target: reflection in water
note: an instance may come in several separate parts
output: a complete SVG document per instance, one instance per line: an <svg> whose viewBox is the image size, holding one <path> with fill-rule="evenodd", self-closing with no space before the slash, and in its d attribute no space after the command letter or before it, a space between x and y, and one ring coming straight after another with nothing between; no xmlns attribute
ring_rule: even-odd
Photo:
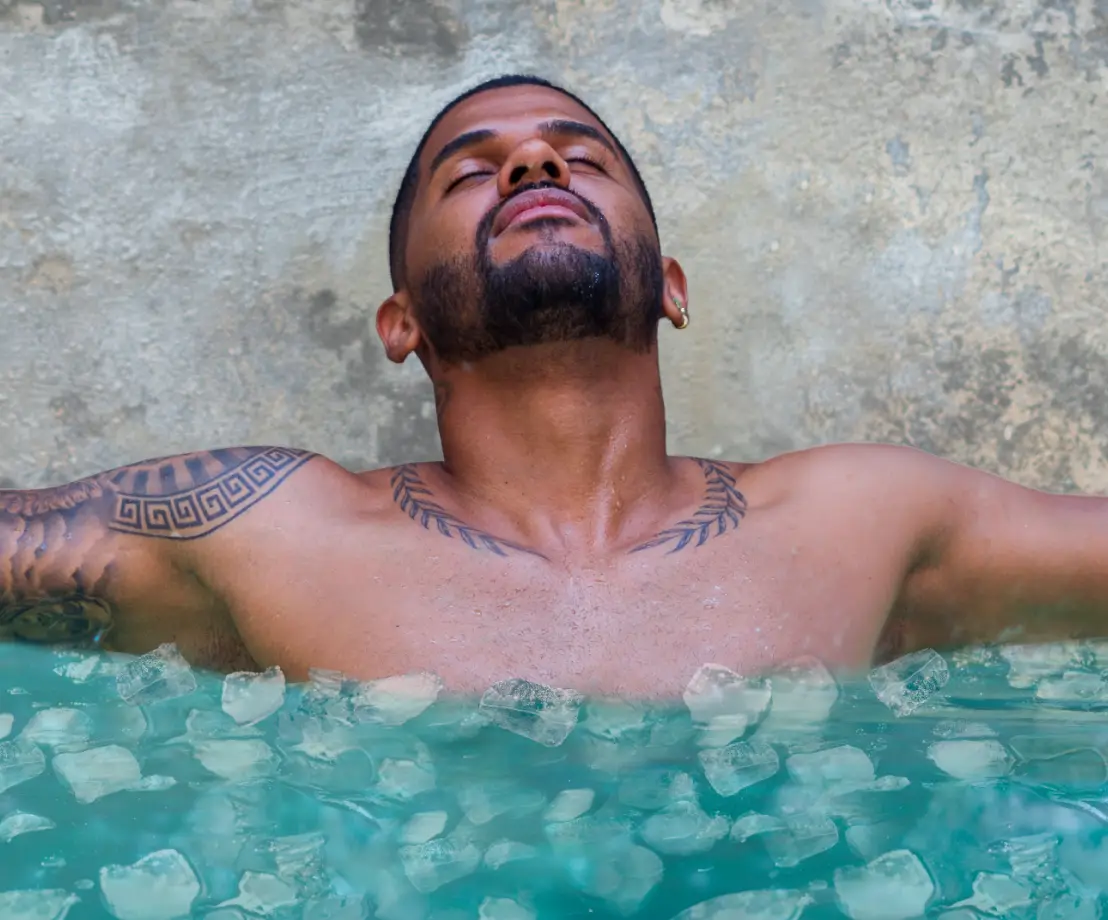
<svg viewBox="0 0 1108 920"><path fill-rule="evenodd" d="M445 697L434 674L413 674L365 684L317 671L309 684L288 686L279 670L225 677L193 672L170 645L139 659L94 652L2 645L0 719L0 918L112 917L133 920L278 918L508 920L575 917L732 918L852 917L856 920L904 920L917 916L1097 918L1108 881L1108 802L1102 801L1108 746L1108 645L1068 644L914 653L858 679L837 680L815 659L802 659L755 680L708 663L692 675L682 701L667 706L594 698L517 679L497 683L479 701Z"/></svg>

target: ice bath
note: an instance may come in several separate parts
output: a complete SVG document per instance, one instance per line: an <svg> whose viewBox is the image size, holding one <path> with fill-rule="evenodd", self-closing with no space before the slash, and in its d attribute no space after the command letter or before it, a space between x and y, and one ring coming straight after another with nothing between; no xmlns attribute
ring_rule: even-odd
<svg viewBox="0 0 1108 920"><path fill-rule="evenodd" d="M1108 881L1106 776L1108 648L1091 642L915 653L856 680L835 679L815 658L793 662L756 681L708 664L692 675L683 699L670 706L584 698L570 690L504 680L477 699L450 698L430 672L362 684L325 671L303 685L287 685L279 671L221 676L190 670L169 646L145 658L3 647L0 760L0 915L9 920L208 918L531 920L578 917L743 920L1022 917L1054 920L1099 918Z"/></svg>

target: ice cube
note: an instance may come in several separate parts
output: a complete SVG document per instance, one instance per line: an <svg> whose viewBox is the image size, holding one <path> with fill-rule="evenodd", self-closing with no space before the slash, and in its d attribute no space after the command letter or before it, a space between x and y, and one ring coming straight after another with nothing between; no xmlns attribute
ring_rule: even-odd
<svg viewBox="0 0 1108 920"><path fill-rule="evenodd" d="M171 699L192 693L197 687L196 679L190 667L173 643L166 643L147 654L130 661L117 676L117 691L124 700L134 705L145 705L161 700Z"/></svg>
<svg viewBox="0 0 1108 920"><path fill-rule="evenodd" d="M9 713L0 713L0 739L6 738L11 733L14 723L14 715Z"/></svg>
<svg viewBox="0 0 1108 920"><path fill-rule="evenodd" d="M534 846L511 840L503 839L495 842L488 847L484 857L485 864L490 868L496 870L510 862L533 858L538 854L538 850Z"/></svg>
<svg viewBox="0 0 1108 920"><path fill-rule="evenodd" d="M508 898L500 898L486 897L479 906L478 920L534 920L536 915L533 911L521 905L515 900Z"/></svg>
<svg viewBox="0 0 1108 920"><path fill-rule="evenodd" d="M839 696L839 688L834 677L822 662L813 656L806 656L787 662L775 669L768 677L772 698L771 708L759 729L759 733L769 734L806 732L818 727L825 722Z"/></svg>
<svg viewBox="0 0 1108 920"><path fill-rule="evenodd" d="M582 727L586 732L609 741L621 741L644 734L649 726L646 707L642 703L614 698L603 698L588 701L585 706L586 715Z"/></svg>
<svg viewBox="0 0 1108 920"><path fill-rule="evenodd" d="M47 818L26 812L16 811L6 816L0 823L0 841L9 842L17 836L31 832L48 830L56 827L55 823Z"/></svg>
<svg viewBox="0 0 1108 920"><path fill-rule="evenodd" d="M574 691L550 687L519 679L511 679L496 683L483 694L479 708L495 725L549 747L555 747L562 744L575 727L583 697Z"/></svg>
<svg viewBox="0 0 1108 920"><path fill-rule="evenodd" d="M733 796L743 789L762 781L776 774L780 766L780 760L775 748L757 739L746 742L734 742L723 747L703 749L699 752L698 757L706 778L714 790L720 795L726 797Z"/></svg>
<svg viewBox="0 0 1108 920"><path fill-rule="evenodd" d="M843 792L872 784L875 779L875 768L865 752L851 745L840 745L808 753L796 753L786 759L786 769L795 780L804 785L835 792Z"/></svg>
<svg viewBox="0 0 1108 920"><path fill-rule="evenodd" d="M41 749L36 745L22 738L0 742L0 793L40 775L46 770L46 759Z"/></svg>
<svg viewBox="0 0 1108 920"><path fill-rule="evenodd" d="M67 678L75 683L84 683L90 678L100 662L99 655L85 655L75 661L67 662L56 667L52 670L60 676Z"/></svg>
<svg viewBox="0 0 1108 920"><path fill-rule="evenodd" d="M302 920L364 920L366 913L362 897L340 897L332 896L307 901L304 905Z"/></svg>
<svg viewBox="0 0 1108 920"><path fill-rule="evenodd" d="M247 672L235 672L227 675L223 682L221 709L239 725L252 725L261 721L279 710L284 702L286 684L283 672L277 667L271 667L261 673Z"/></svg>
<svg viewBox="0 0 1108 920"><path fill-rule="evenodd" d="M371 718L384 724L398 726L418 716L435 702L443 687L442 680L435 674L428 671L389 677L361 684L351 698L357 716Z"/></svg>
<svg viewBox="0 0 1108 920"><path fill-rule="evenodd" d="M131 865L111 865L100 868L99 879L102 895L110 913L119 920L171 920L189 916L193 903L200 894L201 886L194 870L182 854L172 848L148 854Z"/></svg>
<svg viewBox="0 0 1108 920"><path fill-rule="evenodd" d="M52 761L52 766L58 778L80 803L87 804L107 795L126 790L137 790L142 788L142 778L140 765L130 750L117 745L108 745L79 752L57 754Z"/></svg>
<svg viewBox="0 0 1108 920"><path fill-rule="evenodd" d="M225 907L237 906L250 913L267 915L296 904L299 900L295 889L279 877L269 874L245 871L239 882L238 893L235 898L223 902L218 906Z"/></svg>
<svg viewBox="0 0 1108 920"><path fill-rule="evenodd" d="M834 874L835 891L841 910L854 920L909 920L923 915L927 904L935 892L935 886L925 867L916 855L908 850L902 849L886 853L863 866L837 869Z"/></svg>
<svg viewBox="0 0 1108 920"><path fill-rule="evenodd" d="M46 890L19 890L0 892L0 916L5 920L64 920L71 907L81 901L78 897L66 891L58 889Z"/></svg>
<svg viewBox="0 0 1108 920"><path fill-rule="evenodd" d="M401 801L406 801L435 788L436 778L434 768L430 763L422 763L410 760L387 758L380 763L375 791L384 796Z"/></svg>
<svg viewBox="0 0 1108 920"><path fill-rule="evenodd" d="M674 803L647 818L640 828L641 838L655 851L668 855L686 855L708 851L721 839L728 834L730 821L722 816L709 817L694 800L682 800Z"/></svg>
<svg viewBox="0 0 1108 920"><path fill-rule="evenodd" d="M701 745L715 747L722 746L740 737L762 717L770 703L771 691L765 679L747 680L726 667L709 663L701 666L690 680L683 694L684 701L694 721L703 727Z"/></svg>
<svg viewBox="0 0 1108 920"><path fill-rule="evenodd" d="M1009 664L1008 682L1012 687L1020 689L1031 688L1039 679L1080 665L1083 654L1082 643L1075 641L1033 645L1006 644L1000 647L1000 654Z"/></svg>
<svg viewBox="0 0 1108 920"><path fill-rule="evenodd" d="M288 881L295 881L309 887L316 880L322 881L322 851L327 838L321 832L308 832L300 834L271 838L266 847L273 856L278 876Z"/></svg>
<svg viewBox="0 0 1108 920"><path fill-rule="evenodd" d="M286 752L298 752L314 760L333 762L345 752L359 749L358 742L351 727L340 722L308 715L298 715L295 719L286 721L282 719L282 732L299 733L299 738L295 744L290 744L284 748Z"/></svg>
<svg viewBox="0 0 1108 920"><path fill-rule="evenodd" d="M634 913L662 878L664 870L663 862L654 852L641 846L630 844L605 853L603 857L595 861L583 859L572 862L569 867L571 880L576 887L588 894L601 899L625 916Z"/></svg>
<svg viewBox="0 0 1108 920"><path fill-rule="evenodd" d="M1037 686L1035 696L1039 699L1048 701L1078 703L1085 702L1103 702L1108 694L1108 684L1102 675L1085 671L1067 671L1056 678L1042 680Z"/></svg>
<svg viewBox="0 0 1108 920"><path fill-rule="evenodd" d="M803 892L792 890L759 890L727 894L713 898L690 907L675 916L671 920L796 920L812 901L811 897Z"/></svg>
<svg viewBox="0 0 1108 920"><path fill-rule="evenodd" d="M777 867L787 868L795 866L806 859L832 848L839 842L838 829L834 822L825 815L817 813L788 815L784 819L784 829L769 832L765 839L766 848Z"/></svg>
<svg viewBox="0 0 1108 920"><path fill-rule="evenodd" d="M1008 916L1018 908L1032 903L1034 892L1028 883L1002 874L987 872L977 872L972 885L973 895L969 898L951 905L955 907L968 907L995 916Z"/></svg>
<svg viewBox="0 0 1108 920"><path fill-rule="evenodd" d="M445 828L448 820L448 814L444 811L419 812L412 816L401 830L398 839L402 844L413 845L422 844L440 835Z"/></svg>
<svg viewBox="0 0 1108 920"><path fill-rule="evenodd" d="M744 842L753 836L783 829L786 827L784 819L774 816L756 813L749 813L736 819L731 829L730 836L737 841Z"/></svg>
<svg viewBox="0 0 1108 920"><path fill-rule="evenodd" d="M1100 920L1101 913L1098 898L1096 893L1079 894L1075 893L1062 893L1040 903L1036 913L1036 920ZM979 914L972 914L975 919Z"/></svg>
<svg viewBox="0 0 1108 920"><path fill-rule="evenodd" d="M84 750L88 745L92 730L92 720L84 711L68 708L54 708L37 711L31 718L19 735L26 740L47 747L56 752L68 752Z"/></svg>
<svg viewBox="0 0 1108 920"><path fill-rule="evenodd" d="M208 771L225 780L243 782L271 775L277 764L277 757L267 743L259 739L226 739L197 742L194 747L197 758Z"/></svg>
<svg viewBox="0 0 1108 920"><path fill-rule="evenodd" d="M927 755L940 770L956 778L969 781L1006 776L1010 771L1013 763L1011 755L1002 743L993 739L979 740L955 740L934 742L928 746Z"/></svg>
<svg viewBox="0 0 1108 920"><path fill-rule="evenodd" d="M588 811L592 806L595 796L594 790L587 788L565 789L558 793L544 813L544 820L551 822L567 821L579 817Z"/></svg>
<svg viewBox="0 0 1108 920"><path fill-rule="evenodd" d="M458 794L458 801L470 822L475 825L483 825L503 814L523 815L539 810L546 804L546 799L541 792L524 787L513 781L503 780L483 783L472 784L462 788Z"/></svg>
<svg viewBox="0 0 1108 920"><path fill-rule="evenodd" d="M879 700L900 716L909 715L945 686L949 679L949 670L945 659L931 648L910 653L902 657L872 670L869 675L869 683Z"/></svg>
<svg viewBox="0 0 1108 920"><path fill-rule="evenodd" d="M413 886L421 893L430 893L448 883L464 877L474 872L481 862L482 852L471 842L448 838L436 838L423 844L401 847L399 853L404 872Z"/></svg>

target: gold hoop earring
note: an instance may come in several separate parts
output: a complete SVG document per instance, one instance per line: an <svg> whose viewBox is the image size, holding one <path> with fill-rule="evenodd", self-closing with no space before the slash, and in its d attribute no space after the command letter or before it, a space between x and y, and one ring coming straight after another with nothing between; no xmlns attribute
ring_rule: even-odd
<svg viewBox="0 0 1108 920"><path fill-rule="evenodd" d="M687 308L684 305L681 300L675 298L674 302L678 309L681 316L681 322L678 324L674 324L677 330L684 330L689 324L689 316Z"/></svg>

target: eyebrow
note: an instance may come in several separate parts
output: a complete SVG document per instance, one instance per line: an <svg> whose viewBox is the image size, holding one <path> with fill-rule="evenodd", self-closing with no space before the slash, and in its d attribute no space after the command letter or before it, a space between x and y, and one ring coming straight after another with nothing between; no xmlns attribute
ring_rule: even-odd
<svg viewBox="0 0 1108 920"><path fill-rule="evenodd" d="M599 143L615 156L619 156L612 142L598 129L587 124L570 120L552 120L540 124L538 128L539 134L546 137L569 136L586 137ZM446 143L435 156L430 165L428 175L432 176L444 162L462 150L496 139L500 134L490 129L479 129L464 133Z"/></svg>

